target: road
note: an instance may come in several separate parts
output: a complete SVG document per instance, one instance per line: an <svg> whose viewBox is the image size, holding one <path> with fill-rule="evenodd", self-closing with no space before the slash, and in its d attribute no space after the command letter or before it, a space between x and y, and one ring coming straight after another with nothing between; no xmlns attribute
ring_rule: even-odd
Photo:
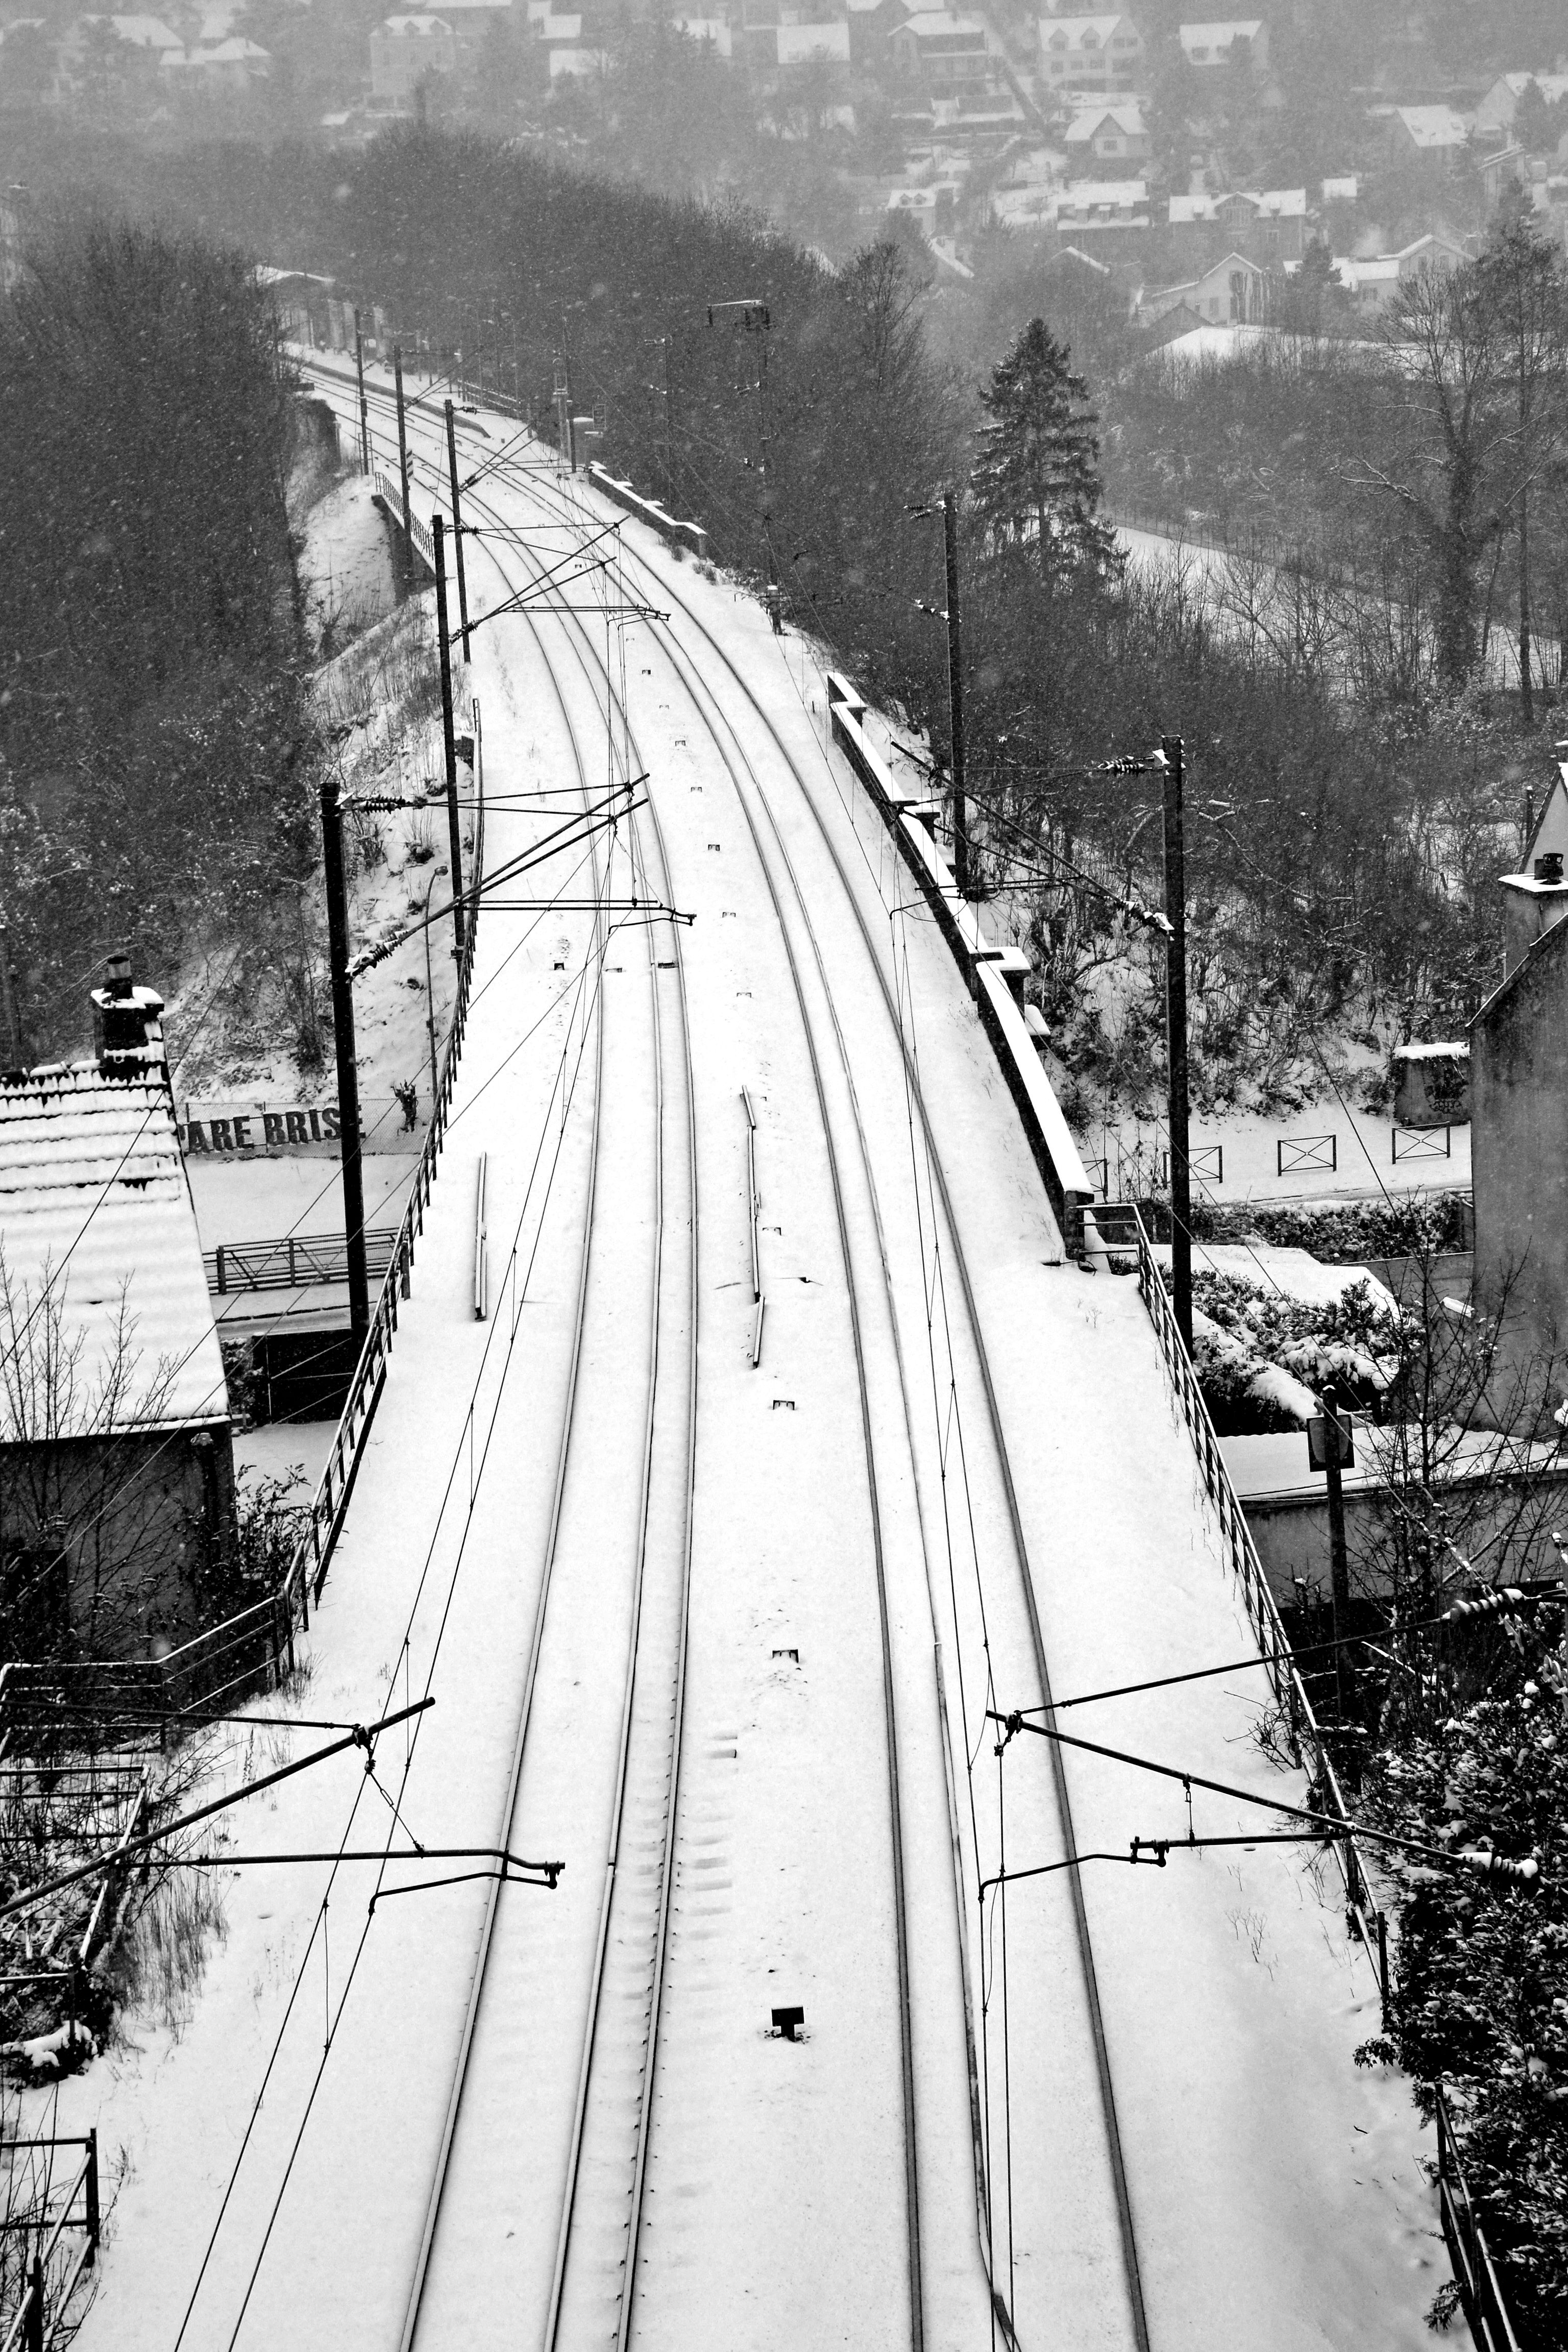
<svg viewBox="0 0 1568 2352"><path fill-rule="evenodd" d="M1445 2270L1406 2085L1351 2063L1376 2021L1373 1981L1310 1857L1285 1846L1119 1868L1131 1835L1185 1833L1179 1789L1042 1740L997 1745L989 1715L1244 1655L1251 1645L1135 1286L1068 1263L1015 1112L950 954L830 740L818 661L723 578L701 579L490 415L464 420L464 449L494 460L468 497L469 603L483 619L465 678L484 709L490 871L630 782L616 828L486 899L456 1112L372 1441L313 1631L306 1714L365 1717L390 1690L437 1701L370 1779L358 1758L289 1783L243 1836L277 1852L409 1836L565 1861L557 1892L397 1864L291 1864L226 1874L226 1936L185 2024L83 2077L72 2110L132 2158L82 2351L291 2341L344 2346L923 2347L1425 2344L1422 2314ZM1255 1738L1262 1676L1245 1674L1104 1702L1073 1719L1091 1738L1291 1801L1305 1790ZM493 1312L471 1314L473 1186L488 1154ZM438 497L442 419L428 402L411 413L417 512ZM1200 1827L1238 1834L1267 1816L1206 1798ZM384 458L387 387L374 382L373 425ZM346 416L348 378L318 377Z"/></svg>

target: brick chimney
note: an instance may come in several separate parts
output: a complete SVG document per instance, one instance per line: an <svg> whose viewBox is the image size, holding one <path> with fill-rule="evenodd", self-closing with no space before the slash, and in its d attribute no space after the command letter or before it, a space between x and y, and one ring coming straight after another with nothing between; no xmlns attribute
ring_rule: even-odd
<svg viewBox="0 0 1568 2352"><path fill-rule="evenodd" d="M119 950L107 959L104 986L92 990L94 1055L104 1076L128 1078L159 1072L168 1083L161 1016L164 1001L156 991L132 984L130 955Z"/></svg>

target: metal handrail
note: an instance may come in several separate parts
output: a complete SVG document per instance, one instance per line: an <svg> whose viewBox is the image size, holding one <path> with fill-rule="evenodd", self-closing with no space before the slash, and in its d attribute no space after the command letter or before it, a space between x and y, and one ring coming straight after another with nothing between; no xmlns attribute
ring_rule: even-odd
<svg viewBox="0 0 1568 2352"><path fill-rule="evenodd" d="M223 1296L251 1290L299 1287L347 1281L347 1243L344 1234L294 1234L249 1242L223 1244L203 1254L208 1289ZM364 1239L369 1271L375 1275L384 1274L397 1238L397 1227L366 1228Z"/></svg>
<svg viewBox="0 0 1568 2352"><path fill-rule="evenodd" d="M1276 1698L1289 1727L1292 1752L1300 1761L1309 1756L1323 1808L1345 1826L1332 1841L1345 1888L1348 1924L1361 1938L1374 1964L1384 2003L1387 2000L1386 1921L1373 1904L1341 1784L1301 1679L1247 1524L1233 1486L1140 1211L1128 1203L1136 1238L1139 1286L1191 1438L1206 1490L1217 1514L1227 1563L1239 1583Z"/></svg>
<svg viewBox="0 0 1568 2352"><path fill-rule="evenodd" d="M1467 2318L1479 2352L1521 2352L1520 2339L1508 2309L1487 2237L1477 2215L1461 2168L1458 2149L1441 2083L1433 2085L1438 2147L1438 2189L1443 2231Z"/></svg>
<svg viewBox="0 0 1568 2352"><path fill-rule="evenodd" d="M1332 1842L1345 1885L1347 1921L1373 1961L1385 2015L1389 1995L1386 1916L1373 1903L1343 1792L1290 1651L1285 1630L1229 1475L1157 1261L1137 1204L1118 1205L1116 1214L1131 1218L1137 1247L1139 1286L1196 1454L1205 1488L1218 1514L1228 1563L1240 1582L1253 1627L1299 1761L1305 1748L1310 1755L1321 1806L1345 1825ZM1472 2205L1440 2086L1436 2086L1440 2208L1453 2269L1479 2352L1521 2352L1495 2267Z"/></svg>
<svg viewBox="0 0 1568 2352"><path fill-rule="evenodd" d="M308 1629L310 1604L320 1597L365 1438L385 1374L398 1318L398 1300L409 1297L416 1245L431 1195L455 1091L468 1006L478 929L478 894L470 902L452 1018L432 1110L411 1193L328 1459L309 1509L308 1524L277 1593L280 1643L277 1668L294 1667L294 1622ZM472 870L477 879L483 875L484 820L482 726L478 698L472 703L477 812Z"/></svg>

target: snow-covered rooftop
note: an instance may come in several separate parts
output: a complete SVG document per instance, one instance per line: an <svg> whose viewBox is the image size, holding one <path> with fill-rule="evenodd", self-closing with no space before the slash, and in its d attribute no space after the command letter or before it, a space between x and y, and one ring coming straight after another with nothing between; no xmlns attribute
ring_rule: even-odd
<svg viewBox="0 0 1568 2352"><path fill-rule="evenodd" d="M1068 146L1091 142L1108 122L1126 137L1137 138L1144 135L1145 127L1142 109L1135 100L1117 105L1089 108L1076 116L1065 133L1064 143Z"/></svg>
<svg viewBox="0 0 1568 2352"><path fill-rule="evenodd" d="M32 1347L58 1327L60 1346L76 1349L74 1434L103 1428L94 1400L113 1372L122 1318L127 1342L111 1425L164 1426L226 1420L226 1391L195 1217L177 1137L173 1101L161 1076L114 1079L89 1063L0 1080L0 1247L13 1298L6 1338L10 1364L26 1366L30 1342L16 1350L16 1335L31 1316ZM31 1416L14 1371L0 1386L0 1440L12 1440ZM36 1312L47 1287L51 1307Z"/></svg>
<svg viewBox="0 0 1568 2352"><path fill-rule="evenodd" d="M1307 206L1305 187L1258 191L1237 191L1218 194L1173 194L1169 200L1169 219L1172 226L1219 221L1222 206L1243 205L1249 206L1258 218L1274 219L1305 216Z"/></svg>
<svg viewBox="0 0 1568 2352"><path fill-rule="evenodd" d="M1463 146L1468 143L1468 132L1464 119L1447 105L1395 107L1393 111L1417 149L1435 151Z"/></svg>

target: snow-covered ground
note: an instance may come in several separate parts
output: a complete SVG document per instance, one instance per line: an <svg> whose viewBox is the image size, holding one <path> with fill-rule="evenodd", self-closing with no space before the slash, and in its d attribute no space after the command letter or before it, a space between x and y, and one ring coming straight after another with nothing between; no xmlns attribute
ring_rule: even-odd
<svg viewBox="0 0 1568 2352"><path fill-rule="evenodd" d="M1405 1129L1389 1118L1330 1096L1289 1116L1247 1113L1193 1118L1190 1128L1194 1198L1215 1203L1365 1197L1470 1187L1471 1178L1469 1124L1422 1130ZM1081 1139L1092 1176L1106 1171L1111 1198L1124 1197L1153 1173L1164 1183L1167 1131L1162 1120L1098 1127Z"/></svg>
<svg viewBox="0 0 1568 2352"><path fill-rule="evenodd" d="M1016 1738L999 1761L984 1709L1040 1705L1033 1611L1058 1697L1242 1654L1247 1628L1135 1286L1066 1263L1023 1134L956 968L829 738L818 657L723 580L706 581L628 522L626 586L673 616L594 633L618 676L689 933L616 934L596 990L585 915L486 910L454 1122L367 1455L313 1631L305 1715L366 1718L428 1685L437 1704L417 1730L302 1775L227 1820L236 1853L380 1847L394 1797L414 1837L565 1859L560 1891L504 1890L505 1975L486 1988L485 2134L457 2160L418 2341L498 2345L537 2335L564 2242L570 2344L612 2333L636 2211L636 2341L700 2348L908 2344L917 2286L933 2347L992 2341L976 2166L987 2168L993 2278L1027 2345L1131 2346L1136 2334L1070 1873L976 1898L1003 1852L1012 1872L1062 1859L1066 1827L1045 1740ZM399 2343L452 2092L487 1890L467 1883L367 1904L376 1866L288 1863L226 1876L228 1931L182 2036L148 2022L60 2095L60 2121L128 2158L83 2352L288 2341L367 2348ZM1372 1968L1346 1940L1334 1880L1292 1847L1235 1847L1141 1871L1086 1859L1079 1876L1150 2338L1156 2346L1416 2347L1445 2263L1408 2084L1352 2061L1378 2023ZM655 2033L646 2194L633 2200L626 2070L590 2076L591 2161L562 2238L638 1553L624 1506L646 1436L649 991L679 953L690 1025L697 1213L670 1171L665 1218L691 1217L699 1314L688 1659L664 1996L631 1980L598 2030L627 2064ZM547 821L521 793L605 772L603 680L559 622L510 618L479 632L473 677L486 709L491 869ZM1262 1752L1262 1676L1244 1674L1075 1711L1074 1734L1300 1803L1305 1784ZM625 1412L595 1410L568 1461L551 1590L541 1615L594 1152L593 1076L601 1014L608 1097L596 1216L625 1277L584 1308L584 1362ZM1064 1783L1084 1856L1188 1827L1178 1788L1069 1750ZM580 486L493 474L475 507L550 548L611 518ZM658 1885L666 1767L638 1765L626 1877ZM478 1152L489 1153L492 1319L470 1312L473 1186ZM744 1087L754 1107L765 1323L753 1368ZM413 416L420 506L439 481L438 407ZM1198 1832L1246 1833L1268 1813L1200 1795ZM537 1626L543 1628L515 1820L508 1783ZM769 2032L778 2004L805 2008L804 2039ZM487 610L503 582L476 561L469 595ZM389 1885L461 1869L395 1865Z"/></svg>

